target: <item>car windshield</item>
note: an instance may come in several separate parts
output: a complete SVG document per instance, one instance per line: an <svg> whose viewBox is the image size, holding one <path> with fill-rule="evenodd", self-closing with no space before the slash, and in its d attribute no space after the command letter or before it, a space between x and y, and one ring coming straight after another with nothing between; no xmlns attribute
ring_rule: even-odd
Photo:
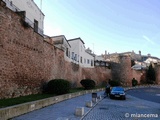
<svg viewBox="0 0 160 120"><path fill-rule="evenodd" d="M121 87L115 87L111 90L116 91L123 91L125 90Z"/></svg>

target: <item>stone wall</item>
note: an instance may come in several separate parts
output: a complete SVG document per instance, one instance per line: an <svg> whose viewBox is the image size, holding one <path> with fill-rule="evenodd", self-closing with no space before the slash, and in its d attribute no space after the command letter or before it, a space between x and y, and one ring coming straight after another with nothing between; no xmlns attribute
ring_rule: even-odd
<svg viewBox="0 0 160 120"><path fill-rule="evenodd" d="M13 12L5 6L4 2L0 1L0 98L7 98L21 96L38 93L42 91L42 85L52 79L59 78L66 79L71 82L73 87L80 86L80 80L86 78L91 78L99 84L101 80L102 81L106 80L109 76L111 70L104 68L94 68L90 69L81 68L79 65L65 61L64 56L64 52L53 45L45 41L43 37L37 33L30 27L24 24L22 17L17 14Z"/></svg>
<svg viewBox="0 0 160 120"><path fill-rule="evenodd" d="M0 10L0 62L0 97L15 97L21 95L35 93L39 92L40 86L44 79L43 78L44 75L43 70L44 66L43 47L43 37L36 33L29 27L23 26L21 17L7 8L5 6L1 1Z"/></svg>
<svg viewBox="0 0 160 120"><path fill-rule="evenodd" d="M113 63L111 63L112 75L113 80L120 80L124 86L131 86L131 81L133 77L133 74L131 68L131 57L128 55L120 55L118 56L117 57L117 61L116 61Z"/></svg>
<svg viewBox="0 0 160 120"><path fill-rule="evenodd" d="M160 85L160 65L158 64L155 69L156 71L156 83Z"/></svg>
<svg viewBox="0 0 160 120"><path fill-rule="evenodd" d="M138 84L145 83L146 81L146 72L145 71L141 71L140 69L140 71L134 70L132 69L133 78L135 78L138 82Z"/></svg>

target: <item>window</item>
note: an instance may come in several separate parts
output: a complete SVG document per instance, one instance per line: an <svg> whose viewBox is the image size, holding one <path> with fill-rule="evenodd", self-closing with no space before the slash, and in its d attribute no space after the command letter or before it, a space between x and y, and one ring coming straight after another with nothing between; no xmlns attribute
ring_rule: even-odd
<svg viewBox="0 0 160 120"><path fill-rule="evenodd" d="M86 59L84 59L84 63L86 63Z"/></svg>
<svg viewBox="0 0 160 120"><path fill-rule="evenodd" d="M87 63L90 64L90 60L88 59L87 58Z"/></svg>
<svg viewBox="0 0 160 120"><path fill-rule="evenodd" d="M70 51L68 51L68 56L70 59Z"/></svg>
<svg viewBox="0 0 160 120"><path fill-rule="evenodd" d="M91 60L91 66L93 66L93 60Z"/></svg>
<svg viewBox="0 0 160 120"><path fill-rule="evenodd" d="M79 54L77 57L77 61L79 62Z"/></svg>
<svg viewBox="0 0 160 120"><path fill-rule="evenodd" d="M81 58L81 64L82 62L82 56Z"/></svg>
<svg viewBox="0 0 160 120"><path fill-rule="evenodd" d="M74 59L74 52L72 52L72 59Z"/></svg>
<svg viewBox="0 0 160 120"><path fill-rule="evenodd" d="M10 3L11 7L13 4L11 0Z"/></svg>
<svg viewBox="0 0 160 120"><path fill-rule="evenodd" d="M77 61L77 54L75 54L74 60Z"/></svg>
<svg viewBox="0 0 160 120"><path fill-rule="evenodd" d="M69 56L69 52L67 47L66 49L66 54L67 58Z"/></svg>
<svg viewBox="0 0 160 120"><path fill-rule="evenodd" d="M37 32L38 32L38 21L36 20L34 20L34 31Z"/></svg>

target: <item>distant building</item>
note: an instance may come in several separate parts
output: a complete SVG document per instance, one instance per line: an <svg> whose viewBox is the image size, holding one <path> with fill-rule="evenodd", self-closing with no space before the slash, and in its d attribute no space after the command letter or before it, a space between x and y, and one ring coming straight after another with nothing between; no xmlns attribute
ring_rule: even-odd
<svg viewBox="0 0 160 120"><path fill-rule="evenodd" d="M13 11L18 13L19 12L24 12L24 16L25 16L24 18L25 22L29 24L34 30L36 32L42 35L43 35L44 18L44 15L37 5L35 3L33 0L2 0L7 4L5 5Z"/></svg>
<svg viewBox="0 0 160 120"><path fill-rule="evenodd" d="M133 68L132 69L138 70L145 69L151 64L149 63L153 63L156 64L160 63L160 59L156 57L151 56L150 54L146 55L142 55L140 50L139 53L140 54L136 54L133 50L132 52L128 52L118 53L107 54L101 55L104 59L105 58L106 61L114 62L119 63L119 56L122 55L128 55L132 58L130 59L135 61L135 65L131 67Z"/></svg>

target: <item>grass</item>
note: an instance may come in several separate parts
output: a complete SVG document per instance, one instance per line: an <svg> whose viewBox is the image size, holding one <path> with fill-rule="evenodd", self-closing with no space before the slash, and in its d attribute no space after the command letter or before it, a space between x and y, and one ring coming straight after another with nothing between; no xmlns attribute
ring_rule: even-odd
<svg viewBox="0 0 160 120"><path fill-rule="evenodd" d="M46 94L42 93L44 94L36 94L24 96L19 97L15 98L1 99L0 100L0 108L2 108L15 105L28 102L34 101L42 99L56 96L57 95L50 94ZM69 93L72 93L82 91L85 89L81 87L79 88L75 88L71 89ZM99 88L101 87L97 87L95 89Z"/></svg>
<svg viewBox="0 0 160 120"><path fill-rule="evenodd" d="M1 99L0 102L0 108L6 107L19 104L33 101L42 99L50 97L51 97L55 96L51 94L33 94L35 95L31 95L23 96L15 98Z"/></svg>

